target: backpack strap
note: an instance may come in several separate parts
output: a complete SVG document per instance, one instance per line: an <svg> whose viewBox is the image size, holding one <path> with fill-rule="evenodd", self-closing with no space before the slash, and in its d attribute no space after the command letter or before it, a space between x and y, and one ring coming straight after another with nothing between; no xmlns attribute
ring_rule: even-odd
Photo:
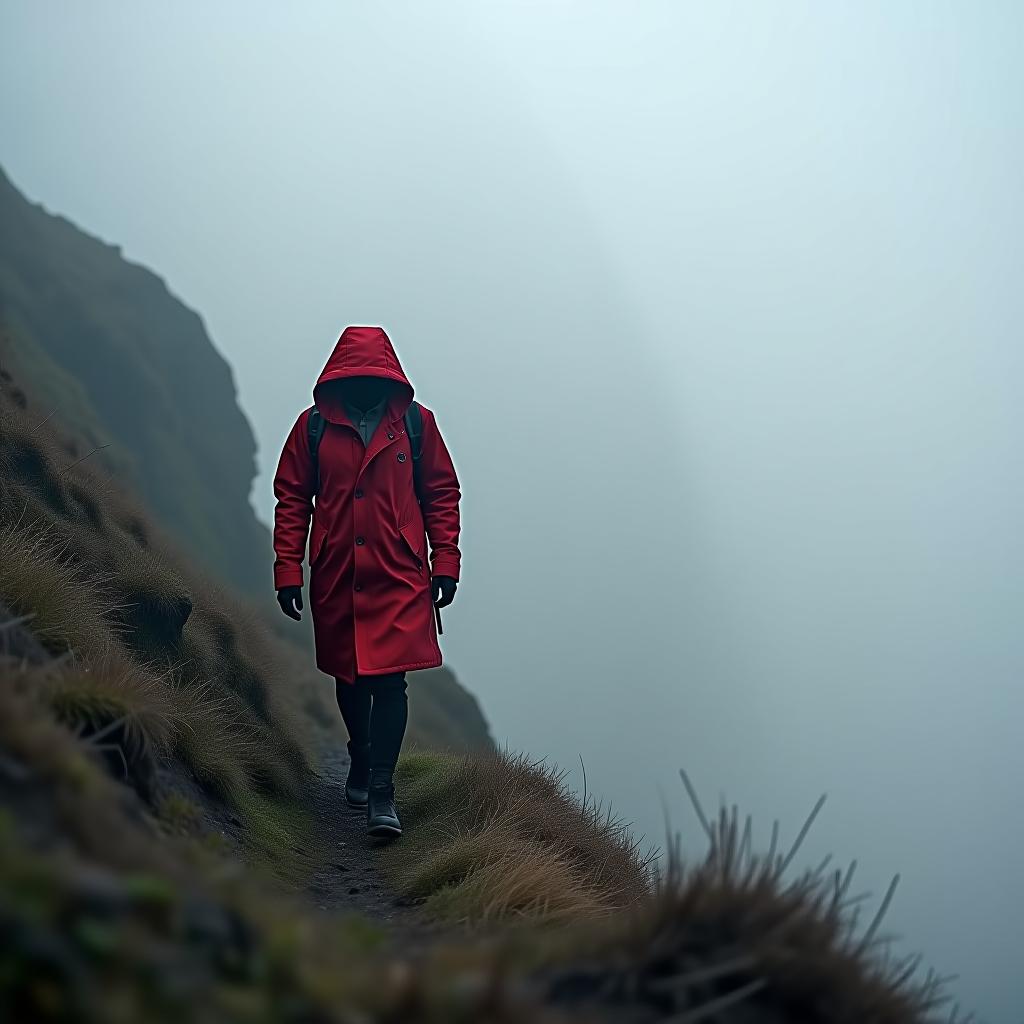
<svg viewBox="0 0 1024 1024"><path fill-rule="evenodd" d="M420 461L422 453L422 409L416 401L412 401L405 412L404 419L407 435L409 439L413 465L414 490L418 501L422 504L422 488L420 478Z"/></svg>
<svg viewBox="0 0 1024 1024"><path fill-rule="evenodd" d="M318 409L315 406L311 408L307 422L307 434L309 451L314 464L315 477L314 494L319 493L320 480L318 456L318 450L325 430L326 422Z"/></svg>

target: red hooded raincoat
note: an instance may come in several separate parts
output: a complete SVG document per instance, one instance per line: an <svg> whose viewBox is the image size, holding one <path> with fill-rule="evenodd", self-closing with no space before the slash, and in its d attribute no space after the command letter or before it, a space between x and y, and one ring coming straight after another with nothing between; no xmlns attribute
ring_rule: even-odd
<svg viewBox="0 0 1024 1024"><path fill-rule="evenodd" d="M430 575L445 575L459 579L460 488L453 463L430 410L422 406L422 455L420 467L423 504L419 504L414 490L412 453L402 418L415 393L384 330L378 327L352 326L343 332L313 391L314 402L326 421L318 455L321 486L314 500L315 466L308 447L308 409L299 416L284 445L275 479L275 588L303 585L303 563L309 534L309 603L314 625L318 669L352 683L357 674L371 675L435 667L443 663L433 615ZM328 382L355 375L382 376L403 385L391 399L367 447ZM427 538L430 545L430 570L425 569Z"/></svg>

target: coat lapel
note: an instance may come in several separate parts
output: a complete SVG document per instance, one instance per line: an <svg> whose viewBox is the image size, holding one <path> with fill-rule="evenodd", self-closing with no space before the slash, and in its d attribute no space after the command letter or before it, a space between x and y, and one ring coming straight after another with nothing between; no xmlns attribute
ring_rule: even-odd
<svg viewBox="0 0 1024 1024"><path fill-rule="evenodd" d="M364 471L370 462L382 451L405 437L405 429L403 420L404 410L398 411L395 397L391 397L384 414L364 454L364 458L360 470L360 474Z"/></svg>

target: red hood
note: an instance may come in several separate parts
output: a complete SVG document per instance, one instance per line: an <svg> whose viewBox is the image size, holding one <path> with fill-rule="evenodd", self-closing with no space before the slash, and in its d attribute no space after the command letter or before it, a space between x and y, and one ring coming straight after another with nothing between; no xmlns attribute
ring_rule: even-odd
<svg viewBox="0 0 1024 1024"><path fill-rule="evenodd" d="M381 327L367 326L349 326L344 330L318 379L313 391L314 402L326 418L334 421L346 419L338 402L324 386L329 382L353 376L374 376L387 378L404 386L392 400L391 406L395 418L400 417L412 401L414 390L403 370L387 333Z"/></svg>

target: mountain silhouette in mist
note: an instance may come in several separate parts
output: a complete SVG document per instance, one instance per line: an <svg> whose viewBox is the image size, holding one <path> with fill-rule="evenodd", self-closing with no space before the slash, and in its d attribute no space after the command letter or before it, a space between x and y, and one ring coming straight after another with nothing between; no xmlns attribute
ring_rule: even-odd
<svg viewBox="0 0 1024 1024"><path fill-rule="evenodd" d="M239 406L231 367L213 346L199 315L170 293L164 281L150 270L125 260L118 246L110 245L26 199L0 169L0 320L10 340L8 357L18 377L78 435L96 447L114 442L111 448L97 452L95 457L131 485L171 532L221 576L245 592L270 588L270 532L255 516L248 501L256 470L254 433Z"/></svg>

